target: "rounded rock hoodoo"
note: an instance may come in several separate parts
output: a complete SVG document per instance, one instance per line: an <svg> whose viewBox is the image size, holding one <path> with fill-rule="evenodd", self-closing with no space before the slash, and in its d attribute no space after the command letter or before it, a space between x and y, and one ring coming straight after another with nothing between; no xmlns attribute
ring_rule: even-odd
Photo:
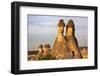
<svg viewBox="0 0 100 76"><path fill-rule="evenodd" d="M66 39L68 48L72 54L73 58L77 59L78 58L82 58L82 57L81 53L79 49L77 40L75 36L75 29L73 20L69 20L66 27L66 38L65 36Z"/></svg>
<svg viewBox="0 0 100 76"><path fill-rule="evenodd" d="M88 49L87 48L84 48L81 50L82 58L88 58Z"/></svg>
<svg viewBox="0 0 100 76"><path fill-rule="evenodd" d="M62 19L60 21L59 19L58 26L58 32L57 37L55 41L51 51L51 55L57 59L66 59L71 58L70 53L69 55L69 51L66 45L67 45L66 39L65 38L63 34L64 32L64 27L65 25Z"/></svg>

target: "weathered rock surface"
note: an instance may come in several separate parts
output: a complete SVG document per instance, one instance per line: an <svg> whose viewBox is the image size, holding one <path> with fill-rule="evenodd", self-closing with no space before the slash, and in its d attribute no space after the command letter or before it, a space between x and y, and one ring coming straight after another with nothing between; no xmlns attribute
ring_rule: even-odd
<svg viewBox="0 0 100 76"><path fill-rule="evenodd" d="M70 51L74 59L82 58L82 56L77 44L76 39L73 37L69 37L71 38L67 39L67 44L68 48Z"/></svg>
<svg viewBox="0 0 100 76"><path fill-rule="evenodd" d="M80 51L78 45L77 39L75 37L75 29L73 20L69 20L66 27L66 38L68 49L69 49L73 56L73 58L77 59L78 58L82 58L81 52Z"/></svg>
<svg viewBox="0 0 100 76"><path fill-rule="evenodd" d="M88 50L85 48L81 49L83 50L81 52L78 46L78 42L76 37L75 36L75 28L73 20L69 20L66 26L66 36L63 35L64 31L65 24L64 23L62 19L60 21L59 19L58 28L57 26L58 31L57 34L57 38L55 40L54 44L52 48L51 49L49 44L45 44L44 47L42 44L40 45L38 51L39 49L39 53L35 56L29 56L29 59L32 60L32 59L35 60L48 60L53 59L51 60L56 59L74 59L87 58L88 54Z"/></svg>
<svg viewBox="0 0 100 76"><path fill-rule="evenodd" d="M64 28L65 24L64 24L63 20L60 20L58 24L58 32L57 37L55 41L51 51L51 55L57 59L64 59L71 58L70 52L69 51L67 47L67 43L65 37L63 36Z"/></svg>
<svg viewBox="0 0 100 76"><path fill-rule="evenodd" d="M88 49L87 48L83 48L81 52L82 56L82 58L88 58Z"/></svg>
<svg viewBox="0 0 100 76"><path fill-rule="evenodd" d="M81 52L80 51L78 45L77 39L75 37L75 31L74 22L71 20L69 20L66 26L66 35L64 38L63 31L64 33L64 28L65 24L64 24L63 20L60 20L58 24L58 32L57 37L55 41L54 46L53 46L51 54L58 59L70 58L79 59L77 58L82 58Z"/></svg>

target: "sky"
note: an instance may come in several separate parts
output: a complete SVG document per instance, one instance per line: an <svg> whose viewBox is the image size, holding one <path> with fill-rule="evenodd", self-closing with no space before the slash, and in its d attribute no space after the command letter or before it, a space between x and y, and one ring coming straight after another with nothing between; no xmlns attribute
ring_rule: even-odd
<svg viewBox="0 0 100 76"><path fill-rule="evenodd" d="M52 47L57 36L57 25L60 19L63 19L66 26L68 21L68 20L72 19L74 21L75 27L75 35L77 39L79 47L83 47L88 45L88 17L74 16L58 16L42 15L35 15L29 14L27 17L27 24L28 22L27 26L28 28L27 32L28 30L28 36L27 34L28 38L28 51L31 51L38 50L39 45L41 44L45 45L43 44L50 44L51 48ZM67 29L65 27L64 32L64 36L66 32L65 30Z"/></svg>

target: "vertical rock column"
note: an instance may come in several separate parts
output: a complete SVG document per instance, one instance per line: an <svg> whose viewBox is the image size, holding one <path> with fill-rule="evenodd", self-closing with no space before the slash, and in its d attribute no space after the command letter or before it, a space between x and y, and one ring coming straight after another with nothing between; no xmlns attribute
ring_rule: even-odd
<svg viewBox="0 0 100 76"><path fill-rule="evenodd" d="M58 28L57 26L58 30L57 37L54 43L53 47L51 51L51 55L57 59L63 59L70 58L70 55L67 48L67 43L65 37L63 36L64 28L65 25L62 19L60 21L59 19Z"/></svg>
<svg viewBox="0 0 100 76"><path fill-rule="evenodd" d="M66 39L68 48L73 56L73 58L77 59L78 58L82 58L81 52L80 51L78 45L77 39L75 37L75 29L73 20L69 20L67 25L66 28Z"/></svg>

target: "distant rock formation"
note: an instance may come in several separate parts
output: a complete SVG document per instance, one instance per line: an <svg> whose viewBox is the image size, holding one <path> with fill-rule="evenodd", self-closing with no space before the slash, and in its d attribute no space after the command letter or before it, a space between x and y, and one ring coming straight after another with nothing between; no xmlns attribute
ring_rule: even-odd
<svg viewBox="0 0 100 76"><path fill-rule="evenodd" d="M41 43L38 50L39 50L39 53L42 53L43 51L43 45Z"/></svg>
<svg viewBox="0 0 100 76"><path fill-rule="evenodd" d="M87 48L83 48L81 51L82 56L83 60L84 58L88 58L88 49Z"/></svg>
<svg viewBox="0 0 100 76"><path fill-rule="evenodd" d="M44 56L46 56L50 54L51 48L50 50L50 45L49 44L45 44L43 49L44 51Z"/></svg>

